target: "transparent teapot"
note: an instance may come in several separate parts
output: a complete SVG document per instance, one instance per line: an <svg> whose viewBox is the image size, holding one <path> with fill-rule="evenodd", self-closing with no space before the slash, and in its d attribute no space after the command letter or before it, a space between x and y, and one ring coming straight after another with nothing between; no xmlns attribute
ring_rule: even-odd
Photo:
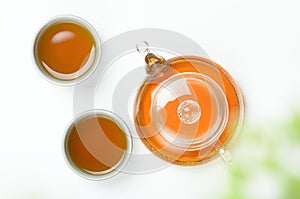
<svg viewBox="0 0 300 199"><path fill-rule="evenodd" d="M234 142L237 137L243 119L244 107L242 95L238 85L225 69L211 60L205 58L194 56L182 56L176 57L166 60L151 49L146 41L137 45L137 50L145 57L146 69L148 76L138 92L135 103L134 116L136 130L145 146L156 155L162 159L177 165L196 165L203 164L216 158L221 156L230 167L232 163L228 150Z"/></svg>

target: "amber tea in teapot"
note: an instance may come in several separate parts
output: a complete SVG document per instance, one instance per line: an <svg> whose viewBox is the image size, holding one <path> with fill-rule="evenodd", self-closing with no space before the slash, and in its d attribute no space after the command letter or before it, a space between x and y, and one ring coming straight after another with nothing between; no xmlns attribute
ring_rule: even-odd
<svg viewBox="0 0 300 199"><path fill-rule="evenodd" d="M242 121L244 108L241 92L237 84L227 71L219 65L208 59L196 56L183 56L177 57L167 60L148 48L148 44L145 42L145 46L137 48L139 52L145 54L146 70L149 75L140 89L136 99L136 104L134 113L136 129L142 141L148 149L162 159L177 165L195 165L202 164L216 158L229 148L237 136Z"/></svg>

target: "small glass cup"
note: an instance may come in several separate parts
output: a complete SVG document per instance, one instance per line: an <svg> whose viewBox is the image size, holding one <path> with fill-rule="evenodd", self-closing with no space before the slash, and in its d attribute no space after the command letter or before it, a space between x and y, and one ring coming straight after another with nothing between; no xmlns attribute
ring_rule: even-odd
<svg viewBox="0 0 300 199"><path fill-rule="evenodd" d="M99 109L95 109L97 110L89 110L82 113L75 117L70 123L67 128L63 137L63 143L62 145L64 158L69 167L77 174L83 178L90 180L93 180L98 181L108 179L120 173L125 167L130 157L130 155L132 151L132 138L129 129L125 123L120 117L113 113L107 110ZM117 164L110 168L101 172L100 174L95 174L95 175L85 172L81 169L77 167L71 159L68 152L67 145L68 138L69 134L76 123L81 120L92 116L103 116L107 118L112 120L113 122L119 126L119 127L124 133L126 137L126 142L127 144L126 151L124 151L124 154Z"/></svg>
<svg viewBox="0 0 300 199"><path fill-rule="evenodd" d="M37 70L41 76L50 82L61 86L71 86L82 82L92 75L95 70L97 65L98 65L101 55L101 41L99 36L97 32L93 26L90 23L83 19L77 16L71 15L58 15L60 16L56 16L51 19L41 27L34 40L33 49L33 57L35 65L37 69ZM48 72L46 72L40 64L38 60L37 51L37 45L41 36L47 28L48 28L52 25L61 22L72 22L81 26L87 29L92 36L95 42L95 56L92 62L88 67L87 65L88 69L82 74L78 75L77 74L75 78L69 79L62 79L51 76Z"/></svg>

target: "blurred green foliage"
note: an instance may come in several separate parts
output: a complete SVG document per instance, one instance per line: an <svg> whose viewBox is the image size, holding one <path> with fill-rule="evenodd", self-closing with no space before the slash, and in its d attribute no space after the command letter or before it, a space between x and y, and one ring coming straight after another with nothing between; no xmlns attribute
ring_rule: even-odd
<svg viewBox="0 0 300 199"><path fill-rule="evenodd" d="M295 113L293 117L291 119L287 124L286 127L287 125L287 132L289 133L290 139L293 139L295 141L300 142L300 113Z"/></svg>
<svg viewBox="0 0 300 199"><path fill-rule="evenodd" d="M238 161L238 166L231 171L226 185L224 191L217 197L224 199L258 199L260 198L269 199L264 196L270 196L270 199L300 199L300 112L293 115L288 121L274 124L270 124L260 128L253 128L245 127L241 135L237 146L233 152L234 159ZM258 173L263 173L267 175L271 175L274 182L279 187L273 187L273 189L261 189L267 192L279 193L277 195L266 193L268 194L261 194L261 197L252 197L258 195L246 191L250 183L261 180L262 179L254 179ZM285 154L285 150L289 151L285 156L293 161L291 162L282 159L281 153ZM296 171L291 169L292 168L297 168ZM271 188L267 184L266 187Z"/></svg>
<svg viewBox="0 0 300 199"><path fill-rule="evenodd" d="M286 175L283 180L284 180L284 190L282 198L285 199L299 199L300 197L300 178L292 175L286 174Z"/></svg>

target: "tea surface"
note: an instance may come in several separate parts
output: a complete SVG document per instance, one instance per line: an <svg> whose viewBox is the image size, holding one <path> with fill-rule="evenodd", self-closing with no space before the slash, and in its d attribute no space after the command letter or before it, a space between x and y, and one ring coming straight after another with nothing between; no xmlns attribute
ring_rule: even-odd
<svg viewBox="0 0 300 199"><path fill-rule="evenodd" d="M68 155L71 161L75 166L81 170L90 174L95 175L100 174L110 169L115 167L121 161L125 154L127 147L127 142L125 133L115 122L110 119L106 117L101 115L93 116L83 119L79 121L71 128L66 141L66 147Z"/></svg>
<svg viewBox="0 0 300 199"><path fill-rule="evenodd" d="M72 21L61 21L53 24L44 29L40 35L36 43L35 52L36 57L39 64L45 72L54 77L58 79L66 80L70 80L82 75L87 72L90 67L95 59L95 53L96 44L95 40L93 36L88 29L81 25Z"/></svg>

